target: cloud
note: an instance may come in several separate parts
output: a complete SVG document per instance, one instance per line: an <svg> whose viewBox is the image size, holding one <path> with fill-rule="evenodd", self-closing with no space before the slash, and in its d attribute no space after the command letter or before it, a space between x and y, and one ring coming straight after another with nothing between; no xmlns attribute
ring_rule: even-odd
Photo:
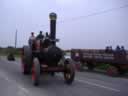
<svg viewBox="0 0 128 96"><path fill-rule="evenodd" d="M61 6L69 6L77 4L81 2L81 0L55 0L58 5Z"/></svg>

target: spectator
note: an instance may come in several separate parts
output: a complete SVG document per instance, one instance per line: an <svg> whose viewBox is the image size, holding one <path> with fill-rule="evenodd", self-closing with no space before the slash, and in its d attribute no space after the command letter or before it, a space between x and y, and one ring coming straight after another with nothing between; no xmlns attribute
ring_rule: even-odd
<svg viewBox="0 0 128 96"><path fill-rule="evenodd" d="M113 51L112 46L107 46L105 50L106 53L112 53Z"/></svg>
<svg viewBox="0 0 128 96"><path fill-rule="evenodd" d="M126 52L124 46L121 46L121 51L122 55L126 55Z"/></svg>
<svg viewBox="0 0 128 96"><path fill-rule="evenodd" d="M106 46L105 52L108 53L109 49L109 48L110 47Z"/></svg>
<svg viewBox="0 0 128 96"><path fill-rule="evenodd" d="M124 46L121 46L121 50L124 51L125 51L125 50Z"/></svg>
<svg viewBox="0 0 128 96"><path fill-rule="evenodd" d="M113 51L112 46L110 46L109 49L110 53L114 52Z"/></svg>
<svg viewBox="0 0 128 96"><path fill-rule="evenodd" d="M120 52L121 48L120 49L119 45L117 45L116 50L118 52Z"/></svg>

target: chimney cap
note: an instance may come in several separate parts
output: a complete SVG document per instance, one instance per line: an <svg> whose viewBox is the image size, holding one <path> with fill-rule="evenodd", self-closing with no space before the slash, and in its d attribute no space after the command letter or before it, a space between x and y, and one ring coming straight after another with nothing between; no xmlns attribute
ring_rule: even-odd
<svg viewBox="0 0 128 96"><path fill-rule="evenodd" d="M49 18L52 20L56 20L57 18L57 14L53 12L49 14Z"/></svg>

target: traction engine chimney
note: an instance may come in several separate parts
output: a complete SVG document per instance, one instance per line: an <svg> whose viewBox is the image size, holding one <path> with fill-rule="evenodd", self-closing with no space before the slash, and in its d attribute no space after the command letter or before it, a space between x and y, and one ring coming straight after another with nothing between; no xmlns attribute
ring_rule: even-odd
<svg viewBox="0 0 128 96"><path fill-rule="evenodd" d="M53 44L56 45L56 21L57 17L56 13L50 13L49 17L50 19L50 37L52 41L53 39Z"/></svg>

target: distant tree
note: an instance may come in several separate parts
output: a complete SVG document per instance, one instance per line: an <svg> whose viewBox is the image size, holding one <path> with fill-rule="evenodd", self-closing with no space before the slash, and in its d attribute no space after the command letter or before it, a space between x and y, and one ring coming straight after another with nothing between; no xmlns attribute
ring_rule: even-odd
<svg viewBox="0 0 128 96"><path fill-rule="evenodd" d="M2 49L1 45L0 47L0 51Z"/></svg>
<svg viewBox="0 0 128 96"><path fill-rule="evenodd" d="M7 48L11 49L15 47L12 46L8 46Z"/></svg>

